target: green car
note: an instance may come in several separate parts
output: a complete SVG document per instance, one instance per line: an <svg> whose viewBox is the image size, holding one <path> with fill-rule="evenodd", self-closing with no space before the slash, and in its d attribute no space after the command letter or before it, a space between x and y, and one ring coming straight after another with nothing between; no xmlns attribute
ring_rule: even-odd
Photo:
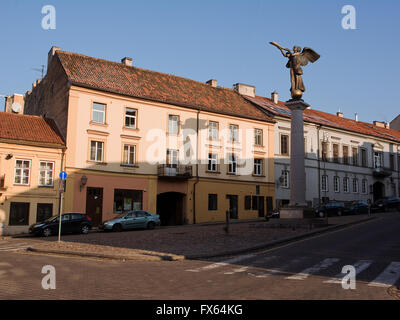
<svg viewBox="0 0 400 320"><path fill-rule="evenodd" d="M124 230L137 229L154 229L155 227L160 225L160 216L146 211L139 210L135 211L130 211L123 213L119 215L114 219L103 222L98 228L105 231L114 231L119 232Z"/></svg>

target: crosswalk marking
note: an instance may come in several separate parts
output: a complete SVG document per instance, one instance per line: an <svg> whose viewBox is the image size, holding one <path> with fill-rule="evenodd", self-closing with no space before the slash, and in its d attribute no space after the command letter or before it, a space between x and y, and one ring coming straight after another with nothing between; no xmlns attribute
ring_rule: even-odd
<svg viewBox="0 0 400 320"><path fill-rule="evenodd" d="M368 268L372 263L372 261L370 260L361 260L351 265L354 266L354 267L356 271L356 275L357 275ZM342 283L342 280L345 275L346 274L340 273L333 278L323 282L326 283L338 283L338 284Z"/></svg>
<svg viewBox="0 0 400 320"><path fill-rule="evenodd" d="M306 279L312 274L318 273L320 271L328 268L332 265L340 260L341 259L335 258L329 258L325 259L321 262L311 267L304 270L303 271L292 276L286 277L286 279L293 280L304 280Z"/></svg>
<svg viewBox="0 0 400 320"><path fill-rule="evenodd" d="M368 286L383 287L389 287L395 284L400 277L400 262L393 262L389 264L389 265L377 278L367 285L370 285Z"/></svg>
<svg viewBox="0 0 400 320"><path fill-rule="evenodd" d="M12 243L8 243L8 244L4 246L0 246L0 251L14 251L28 248L29 246L29 244L27 243L19 243L12 245L10 244Z"/></svg>
<svg viewBox="0 0 400 320"><path fill-rule="evenodd" d="M191 272L196 272L212 270L217 268L222 267L227 265L236 263L241 261L250 259L256 256L254 254L250 254L248 255L244 255L236 257L231 259L216 263L211 264L200 268L195 269L191 269L185 270Z"/></svg>

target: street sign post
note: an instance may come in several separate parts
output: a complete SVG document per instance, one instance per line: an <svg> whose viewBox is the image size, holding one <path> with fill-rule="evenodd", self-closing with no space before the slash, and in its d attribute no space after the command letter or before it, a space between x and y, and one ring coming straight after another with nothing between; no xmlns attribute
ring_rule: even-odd
<svg viewBox="0 0 400 320"><path fill-rule="evenodd" d="M65 184L64 184L67 177L68 176L66 172L65 171L61 171L59 175L60 180L59 185L60 199L59 218L59 223L58 242L62 241L61 240L61 228L63 205L63 200L65 188L64 189Z"/></svg>

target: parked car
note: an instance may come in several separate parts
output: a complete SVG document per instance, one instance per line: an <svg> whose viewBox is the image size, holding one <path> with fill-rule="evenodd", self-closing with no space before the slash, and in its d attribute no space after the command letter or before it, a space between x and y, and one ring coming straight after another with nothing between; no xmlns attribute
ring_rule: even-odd
<svg viewBox="0 0 400 320"><path fill-rule="evenodd" d="M371 209L374 212L384 212L394 210L399 210L400 212L400 198L394 197L390 197L392 198L385 198L377 200L372 206Z"/></svg>
<svg viewBox="0 0 400 320"><path fill-rule="evenodd" d="M266 220L271 219L276 219L274 218L279 219L280 217L280 211L277 209L274 210L269 214L266 215Z"/></svg>
<svg viewBox="0 0 400 320"><path fill-rule="evenodd" d="M114 219L103 222L98 228L105 231L117 231L117 232L125 230L141 228L152 229L160 225L160 216L157 214L153 214L146 211L139 210L137 211L131 211L123 213L118 216Z"/></svg>
<svg viewBox="0 0 400 320"><path fill-rule="evenodd" d="M368 203L365 201L360 200L358 201L353 201L346 209L346 213L349 214L355 215L356 214L367 214L369 209Z"/></svg>
<svg viewBox="0 0 400 320"><path fill-rule="evenodd" d="M62 215L61 230L62 234L73 233L78 233L87 234L92 227L92 223L90 217L83 213L64 213ZM59 215L50 218L42 222L37 223L30 226L29 230L29 234L40 235L47 237L53 235L58 234L59 226Z"/></svg>
<svg viewBox="0 0 400 320"><path fill-rule="evenodd" d="M343 202L332 201L325 204L317 208L316 211L317 216L322 217L330 216L335 215L340 216L344 214L345 212L345 206Z"/></svg>
<svg viewBox="0 0 400 320"><path fill-rule="evenodd" d="M385 212L386 210L385 203L386 199L380 199L376 201L371 205L371 212Z"/></svg>

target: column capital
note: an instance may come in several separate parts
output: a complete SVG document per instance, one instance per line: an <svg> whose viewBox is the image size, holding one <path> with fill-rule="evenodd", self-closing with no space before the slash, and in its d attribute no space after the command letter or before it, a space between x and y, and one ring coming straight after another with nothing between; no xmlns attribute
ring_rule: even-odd
<svg viewBox="0 0 400 320"><path fill-rule="evenodd" d="M286 102L285 103L285 104L289 109L294 110L299 110L303 111L311 106L305 102L301 99L292 99Z"/></svg>

